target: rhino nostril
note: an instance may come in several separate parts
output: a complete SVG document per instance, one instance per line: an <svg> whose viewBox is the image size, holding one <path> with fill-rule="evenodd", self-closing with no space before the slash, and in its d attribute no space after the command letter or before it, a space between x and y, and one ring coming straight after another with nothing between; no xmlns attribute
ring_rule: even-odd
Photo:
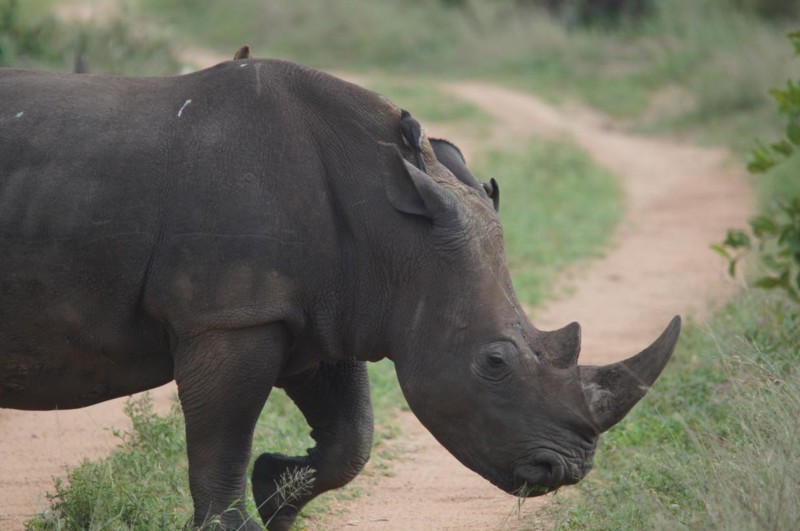
<svg viewBox="0 0 800 531"><path fill-rule="evenodd" d="M565 467L557 458L541 457L539 459L530 461L526 464L519 466L515 473L518 484L528 489L534 488L528 495L536 495L544 493L564 485L565 473ZM537 492L543 488L544 492Z"/></svg>
<svg viewBox="0 0 800 531"><path fill-rule="evenodd" d="M537 468L538 467L543 471L544 477L548 483L552 479L553 475L553 468L552 463L546 462L536 464Z"/></svg>
<svg viewBox="0 0 800 531"><path fill-rule="evenodd" d="M558 462L548 461L540 465L548 472L548 485L555 487L563 485L565 476L565 469L562 463Z"/></svg>

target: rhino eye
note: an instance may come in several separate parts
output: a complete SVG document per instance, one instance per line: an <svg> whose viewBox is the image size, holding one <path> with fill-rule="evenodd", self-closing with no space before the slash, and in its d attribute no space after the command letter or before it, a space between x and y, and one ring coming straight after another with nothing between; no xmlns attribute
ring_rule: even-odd
<svg viewBox="0 0 800 531"><path fill-rule="evenodd" d="M499 353L492 353L488 355L488 363L490 367L494 369L498 369L506 365L506 361L503 355Z"/></svg>
<svg viewBox="0 0 800 531"><path fill-rule="evenodd" d="M513 358L516 352L516 348L512 344L505 342L498 342L483 350L475 359L472 366L474 373L482 380L489 382L500 382L511 376L512 372Z"/></svg>

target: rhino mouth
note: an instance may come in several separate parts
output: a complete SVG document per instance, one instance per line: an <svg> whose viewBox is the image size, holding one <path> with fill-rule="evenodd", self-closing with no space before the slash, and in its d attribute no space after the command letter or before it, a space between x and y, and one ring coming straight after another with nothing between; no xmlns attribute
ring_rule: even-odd
<svg viewBox="0 0 800 531"><path fill-rule="evenodd" d="M502 477L498 476L492 477L484 475L490 482L508 494L521 498L528 498L541 496L555 491L558 487L541 484L539 478L543 477L544 473L531 474L527 468L523 470L516 470L511 474L503 474Z"/></svg>
<svg viewBox="0 0 800 531"><path fill-rule="evenodd" d="M515 488L515 494L521 497L534 497L543 495L556 490L562 486L578 483L588 472L592 466L592 459L583 460L579 463L568 461L554 452L547 451L539 453L534 457L516 465L514 469L513 480Z"/></svg>
<svg viewBox="0 0 800 531"><path fill-rule="evenodd" d="M563 483L559 482L553 472L553 468L549 464L533 465L526 465L518 466L513 475L513 489L510 493L522 498L528 498L541 496L557 490Z"/></svg>

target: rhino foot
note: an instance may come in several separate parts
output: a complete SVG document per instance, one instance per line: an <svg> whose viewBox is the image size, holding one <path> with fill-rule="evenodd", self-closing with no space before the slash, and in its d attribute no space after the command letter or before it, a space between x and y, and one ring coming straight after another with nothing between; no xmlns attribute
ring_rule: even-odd
<svg viewBox="0 0 800 531"><path fill-rule="evenodd" d="M271 453L264 453L259 456L254 465L252 476L252 488L254 497L260 517L269 531L278 531L289 530L296 518L299 511L313 496L309 489L304 488L287 477L311 466L309 457L294 457Z"/></svg>

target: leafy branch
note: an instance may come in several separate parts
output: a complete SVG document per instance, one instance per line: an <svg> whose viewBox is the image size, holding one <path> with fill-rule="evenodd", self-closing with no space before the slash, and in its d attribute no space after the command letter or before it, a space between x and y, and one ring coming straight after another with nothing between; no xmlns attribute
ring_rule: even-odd
<svg viewBox="0 0 800 531"><path fill-rule="evenodd" d="M755 281L755 287L767 289L782 289L795 301L800 303L800 198L794 197L777 202L777 212L770 214L762 214L749 219L751 235L741 229L729 229L723 242L712 245L713 249L728 260L730 275L735 275L737 265L741 258L755 247L761 260L768 272ZM800 147L800 81L788 80L784 89L776 88L770 91L780 112L787 120L784 137L773 143L759 142L747 158L747 170L754 174L763 174L796 155ZM796 54L800 56L800 30L789 34Z"/></svg>

